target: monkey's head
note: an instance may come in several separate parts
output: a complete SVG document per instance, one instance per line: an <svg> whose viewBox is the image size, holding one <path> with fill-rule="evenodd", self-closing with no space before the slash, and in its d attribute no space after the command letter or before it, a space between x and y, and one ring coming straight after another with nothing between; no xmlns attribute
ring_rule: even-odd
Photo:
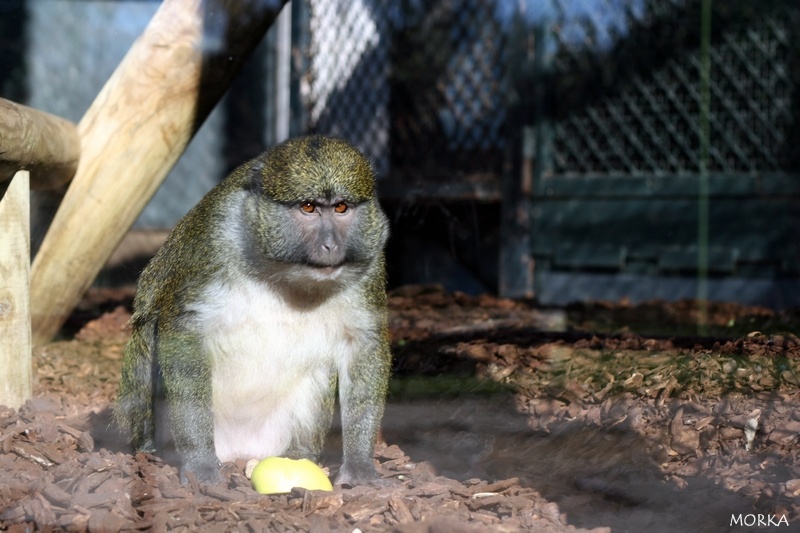
<svg viewBox="0 0 800 533"><path fill-rule="evenodd" d="M284 282L340 283L362 275L380 260L388 234L388 223L377 202L374 173L368 160L353 146L344 140L314 135L289 140L272 148L243 167L246 178L245 188L248 193L245 210L249 259L256 265L263 264L263 272Z"/></svg>

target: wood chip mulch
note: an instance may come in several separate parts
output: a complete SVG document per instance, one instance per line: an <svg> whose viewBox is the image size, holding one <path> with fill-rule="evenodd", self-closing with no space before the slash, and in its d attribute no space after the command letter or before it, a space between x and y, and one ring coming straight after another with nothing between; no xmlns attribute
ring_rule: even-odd
<svg viewBox="0 0 800 533"><path fill-rule="evenodd" d="M789 531L800 523L800 341L790 333L753 333L733 338L648 338L623 329L615 335L579 331L563 311L538 309L533 303L446 293L434 287L414 287L390 294L396 373L375 461L386 486L338 488L331 492L301 490L270 496L256 494L238 462L223 465L223 482L216 486L180 485L176 468L149 454L131 454L125 438L110 424L109 405L115 395L129 312L124 305L85 325L74 339L47 344L35 351L36 396L19 409L0 408L0 531L292 531L503 532L730 531L732 520L771 519L760 531ZM335 473L340 450L323 455L323 464ZM715 308L715 321L725 323L724 307ZM738 317L769 313L737 309ZM586 310L580 323L593 321Z"/></svg>

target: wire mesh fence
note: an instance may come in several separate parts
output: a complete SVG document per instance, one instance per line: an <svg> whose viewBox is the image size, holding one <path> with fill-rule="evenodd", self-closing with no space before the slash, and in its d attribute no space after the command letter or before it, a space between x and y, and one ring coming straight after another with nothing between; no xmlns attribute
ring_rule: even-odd
<svg viewBox="0 0 800 533"><path fill-rule="evenodd" d="M447 182L472 178L495 179L502 175L504 147L513 124L549 119L553 125L552 174L619 174L643 176L696 173L699 168L699 68L699 0L599 0L591 3L566 0L539 3L478 0L388 1L307 0L311 17L311 69L306 100L313 130L354 137L394 179ZM798 24L798 7L792 1L769 1L754 9L751 3L738 1L715 6L711 54L710 172L797 171L799 158L793 148L800 140L797 127L798 43L792 28ZM530 75L509 59L530 43L530 36L535 28L543 28L547 69L521 88L545 93L544 116L509 117L509 80ZM522 38L514 38L515 23L529 30Z"/></svg>
<svg viewBox="0 0 800 533"><path fill-rule="evenodd" d="M554 67L557 91L573 95L560 101L554 133L555 173L677 174L696 173L700 168L700 59L698 2L649 1L634 9L636 2L625 3L622 13L626 35L602 38L613 33L608 20L602 23L589 14L571 17L562 9L551 33L556 44ZM799 141L795 121L797 45L792 28L797 22L797 9L788 5L768 5L757 17L745 12L717 13L710 52L710 148L709 172L744 172L797 170L798 158L792 147Z"/></svg>
<svg viewBox="0 0 800 533"><path fill-rule="evenodd" d="M497 176L501 172L504 117L502 52L506 43L502 23L495 16L496 2L483 0L385 1L308 0L311 32L309 87L305 104L310 111L310 128L321 132L344 135L352 139L377 161L379 169L399 180L439 182L485 175Z"/></svg>

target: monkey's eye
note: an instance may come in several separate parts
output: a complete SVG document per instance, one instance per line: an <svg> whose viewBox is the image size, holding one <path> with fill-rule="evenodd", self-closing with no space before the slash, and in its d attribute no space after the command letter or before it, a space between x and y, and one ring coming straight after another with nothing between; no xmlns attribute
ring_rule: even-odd
<svg viewBox="0 0 800 533"><path fill-rule="evenodd" d="M309 201L305 202L300 205L300 209L305 213L309 214L315 212L316 208L315 204Z"/></svg>
<svg viewBox="0 0 800 533"><path fill-rule="evenodd" d="M338 203L334 206L334 211L337 213L345 213L349 208L349 207L346 203L342 202Z"/></svg>

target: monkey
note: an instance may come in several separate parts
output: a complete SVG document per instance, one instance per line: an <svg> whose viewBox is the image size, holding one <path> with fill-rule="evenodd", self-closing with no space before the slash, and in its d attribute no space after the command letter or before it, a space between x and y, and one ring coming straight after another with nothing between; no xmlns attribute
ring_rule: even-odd
<svg viewBox="0 0 800 533"><path fill-rule="evenodd" d="M129 433L137 450L160 454L171 445L177 456L181 481L186 485L190 474L203 484L220 482L220 462L277 456L318 461L331 422L338 393L342 425L343 460L334 483L341 485L380 484L372 457L384 408L391 366L384 249L389 233L388 219L378 204L374 172L369 161L348 141L313 134L284 141L234 170L180 220L140 275L131 318L131 337L125 349L114 418Z"/></svg>

